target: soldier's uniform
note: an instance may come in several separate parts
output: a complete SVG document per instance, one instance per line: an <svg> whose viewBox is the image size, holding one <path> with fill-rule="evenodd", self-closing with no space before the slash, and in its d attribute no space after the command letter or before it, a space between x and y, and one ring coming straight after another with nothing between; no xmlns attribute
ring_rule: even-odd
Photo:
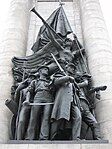
<svg viewBox="0 0 112 149"><path fill-rule="evenodd" d="M21 108L18 119L18 124L16 130L17 136L17 140L24 140L25 138L26 131L28 126L30 116L30 112L31 108L30 106L26 106L22 104L25 102L28 95L29 90L29 86L27 85L30 85L31 81L32 80L37 77L37 74L32 74L28 77L31 77L27 79L22 83L21 84L18 88L18 91L21 90L20 93L20 99L19 99L21 103ZM30 101L31 102L32 102L33 96L31 96Z"/></svg>
<svg viewBox="0 0 112 149"><path fill-rule="evenodd" d="M94 140L98 140L101 139L100 131L99 126L99 124L98 124L96 119L94 115L91 113L90 108L90 104L88 100L85 95L84 88L85 87L81 88L80 93L79 91L79 96L82 109L82 119L91 129L93 134L93 138ZM82 80L78 79L80 80L79 82L76 78L77 82L77 83L81 83L85 81L84 80L87 80L88 80L86 76L85 78L82 78L84 79Z"/></svg>
<svg viewBox="0 0 112 149"><path fill-rule="evenodd" d="M16 130L17 128L17 140L24 140L25 138L25 134L27 129L27 125L29 121L30 113L30 111L31 107L29 106L22 105L21 110L19 114L18 124ZM26 99L26 98L28 91L28 86L27 88L22 90L21 93L21 98L24 102Z"/></svg>
<svg viewBox="0 0 112 149"><path fill-rule="evenodd" d="M62 123L64 119L65 121L66 119L66 123L67 122L71 121L72 129L72 140L76 140L80 138L81 121L81 115L80 110L78 106L78 102L79 100L76 89L73 84L74 83L71 83L67 77L62 74L58 73L53 77L55 77L54 82L55 85L57 85L57 89L55 97L55 101L51 117L52 120L54 120L54 124L61 121ZM59 127L58 130L54 130L54 128L51 133L51 138L52 140L55 134L58 133ZM58 126L60 127L62 125Z"/></svg>
<svg viewBox="0 0 112 149"><path fill-rule="evenodd" d="M34 90L35 94L33 103L39 103L40 105L37 105L32 106L31 111L30 120L27 132L26 139L29 140L39 139L40 140L48 140L49 138L50 122L50 118L52 109L53 97L50 86L51 82L50 80L44 79L38 79L40 80L36 80L31 83L31 88ZM41 105L41 104L41 103L45 103L45 105ZM41 124L38 123L41 121ZM40 129L39 127L40 125Z"/></svg>

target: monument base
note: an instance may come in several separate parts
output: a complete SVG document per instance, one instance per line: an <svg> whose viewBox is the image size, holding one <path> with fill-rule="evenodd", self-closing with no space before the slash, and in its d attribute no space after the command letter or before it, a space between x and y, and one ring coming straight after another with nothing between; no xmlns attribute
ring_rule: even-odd
<svg viewBox="0 0 112 149"><path fill-rule="evenodd" d="M110 142L109 144L107 140L96 141L92 140L88 140L74 141L16 141L10 140L12 141L9 141L5 144L0 144L0 149L54 149L52 148L57 149L61 149L59 148L64 149L112 149L112 145Z"/></svg>
<svg viewBox="0 0 112 149"><path fill-rule="evenodd" d="M63 141L49 141L45 140L47 141L43 140L44 141L33 140L29 141L31 140L11 140L6 143L8 144L105 144L109 143L108 140L81 140L75 141L77 140L71 141L67 141L69 140L65 141L67 140Z"/></svg>

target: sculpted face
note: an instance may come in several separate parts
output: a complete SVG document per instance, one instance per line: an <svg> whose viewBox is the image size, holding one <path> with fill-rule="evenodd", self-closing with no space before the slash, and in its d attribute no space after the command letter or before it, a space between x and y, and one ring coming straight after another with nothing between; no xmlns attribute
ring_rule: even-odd
<svg viewBox="0 0 112 149"><path fill-rule="evenodd" d="M22 81L20 80L22 79L18 76L14 76L14 80L18 82Z"/></svg>
<svg viewBox="0 0 112 149"><path fill-rule="evenodd" d="M75 68L72 66L67 66L66 68L67 72L68 72L72 74L76 73L75 72Z"/></svg>
<svg viewBox="0 0 112 149"><path fill-rule="evenodd" d="M47 76L48 76L49 72L48 68L44 67L39 70L39 74L41 74Z"/></svg>

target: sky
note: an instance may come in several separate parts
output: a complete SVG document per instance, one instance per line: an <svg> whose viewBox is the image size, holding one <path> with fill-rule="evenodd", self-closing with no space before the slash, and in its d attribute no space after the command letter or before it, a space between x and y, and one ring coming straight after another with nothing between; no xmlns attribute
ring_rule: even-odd
<svg viewBox="0 0 112 149"><path fill-rule="evenodd" d="M112 43L112 0L99 0L100 2L100 3L102 10L103 14L107 27L111 41ZM9 9L10 3L12 0L1 0L0 3L0 40L1 40L5 25L6 25L8 13Z"/></svg>

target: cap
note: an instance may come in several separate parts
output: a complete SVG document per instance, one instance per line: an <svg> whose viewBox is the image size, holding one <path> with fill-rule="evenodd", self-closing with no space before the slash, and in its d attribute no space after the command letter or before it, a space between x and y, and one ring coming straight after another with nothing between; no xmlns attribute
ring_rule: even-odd
<svg viewBox="0 0 112 149"><path fill-rule="evenodd" d="M38 67L38 71L43 68L47 68L49 72L49 67L45 65L42 65Z"/></svg>
<svg viewBox="0 0 112 149"><path fill-rule="evenodd" d="M76 65L73 64L73 63L69 63L65 66L68 67L74 67L74 69L76 69Z"/></svg>

